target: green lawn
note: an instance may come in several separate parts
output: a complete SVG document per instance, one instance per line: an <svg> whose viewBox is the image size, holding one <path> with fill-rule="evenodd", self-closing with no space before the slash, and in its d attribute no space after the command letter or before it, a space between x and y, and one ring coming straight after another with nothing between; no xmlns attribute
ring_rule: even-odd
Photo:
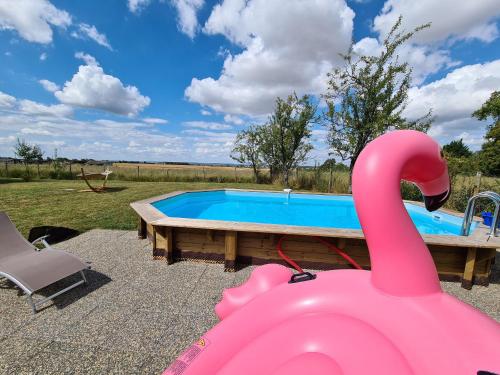
<svg viewBox="0 0 500 375"><path fill-rule="evenodd" d="M235 188L278 189L271 185L239 184L197 183L109 181L108 186L112 189L108 192L98 194L91 192L79 192L86 187L82 181L43 180L34 182L25 182L3 179L0 183L0 211L6 211L25 237L32 227L47 225L71 228L81 232L96 228L113 229L124 229L131 230L136 228L137 218L129 206L131 202L178 190L195 190L230 187Z"/></svg>

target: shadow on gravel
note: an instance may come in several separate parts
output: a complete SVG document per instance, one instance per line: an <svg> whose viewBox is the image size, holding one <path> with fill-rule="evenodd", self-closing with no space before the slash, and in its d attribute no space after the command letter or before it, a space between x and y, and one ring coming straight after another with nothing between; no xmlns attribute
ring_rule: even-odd
<svg viewBox="0 0 500 375"><path fill-rule="evenodd" d="M74 289L57 297L52 300L57 309L62 309L92 293L96 292L98 289L112 281L112 279L106 275L94 270L86 270L85 273L88 283L77 287ZM55 283L37 292L38 297L44 298L82 279L79 273L78 273ZM48 306L40 309L39 311L42 311L46 308L51 306L49 304Z"/></svg>
<svg viewBox="0 0 500 375"><path fill-rule="evenodd" d="M112 279L106 275L93 270L86 270L85 273L88 283L79 286L59 296L55 297L52 301L57 309L63 309L73 303L98 290L98 289L112 281ZM73 284L82 279L79 273L77 273L55 283L35 293L33 297L35 301L43 299ZM19 297L24 299L24 292L13 283L11 281L4 279L6 280L0 280L0 289L9 289L16 290ZM49 302L47 305L38 309L39 313L52 305Z"/></svg>
<svg viewBox="0 0 500 375"><path fill-rule="evenodd" d="M46 235L50 236L46 240L49 244L53 244L61 242L72 238L77 236L81 233L74 229L64 227L48 226L41 226L37 227L33 227L29 232L28 241L32 242L38 238Z"/></svg>

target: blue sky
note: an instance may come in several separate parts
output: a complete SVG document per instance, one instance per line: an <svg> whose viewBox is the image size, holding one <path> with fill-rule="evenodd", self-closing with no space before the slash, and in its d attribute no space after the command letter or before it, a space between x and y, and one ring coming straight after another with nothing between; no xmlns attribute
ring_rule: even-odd
<svg viewBox="0 0 500 375"><path fill-rule="evenodd" d="M461 138L474 149L480 148L485 125L470 118L470 114L495 90L500 89L499 7L497 0L472 1L394 0L381 1L307 0L225 0L221 1L187 0L109 0L105 1L31 0L0 0L0 156L11 156L16 137L39 144L49 157L57 147L60 156L84 158L168 161L227 162L236 133L250 124L263 122L273 106L274 98L294 92L319 96L325 92L326 73L343 62L338 56L354 41L354 51L366 54L377 53L381 40L399 14L403 15L406 29L430 21L433 25L401 50L399 55L414 68L414 81L405 115L409 118L419 117L431 106L436 119L429 133L442 143ZM327 158L326 130L317 125L314 130L314 149L309 164Z"/></svg>

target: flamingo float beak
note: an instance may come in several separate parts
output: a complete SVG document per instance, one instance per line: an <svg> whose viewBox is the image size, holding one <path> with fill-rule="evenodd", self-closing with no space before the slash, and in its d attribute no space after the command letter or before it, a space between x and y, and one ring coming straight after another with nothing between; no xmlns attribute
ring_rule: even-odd
<svg viewBox="0 0 500 375"><path fill-rule="evenodd" d="M448 199L451 193L451 184L450 186L447 190L442 193L435 195L429 196L425 196L424 194L424 201L426 209L431 212L436 210L442 207Z"/></svg>

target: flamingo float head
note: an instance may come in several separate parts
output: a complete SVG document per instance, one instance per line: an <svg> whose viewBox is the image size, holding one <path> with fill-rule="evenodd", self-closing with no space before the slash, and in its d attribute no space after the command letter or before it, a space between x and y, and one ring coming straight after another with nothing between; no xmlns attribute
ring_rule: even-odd
<svg viewBox="0 0 500 375"><path fill-rule="evenodd" d="M359 157L353 173L353 193L357 212L369 247L372 270L337 270L318 273L314 279L296 283L289 283L292 272L284 266L270 264L256 268L247 282L240 287L226 290L215 310L222 321L184 352L163 374L178 375L216 374L220 375L249 374L279 375L296 371L319 375L372 373L393 375L428 374L481 375L500 375L500 325L491 318L441 291L435 267L429 252L405 209L400 192L400 180L415 182L422 192L427 209L435 210L444 203L450 192L446 161L442 157L438 144L425 134L413 131L396 131L377 138L366 147ZM464 337L471 344L464 346Z"/></svg>
<svg viewBox="0 0 500 375"><path fill-rule="evenodd" d="M430 212L440 208L446 201L451 191L446 160L443 157L440 146L430 137L423 133L409 130L402 130L388 133L375 139L367 145L358 158L354 168L352 180L353 196L357 213L369 248L372 272L372 280L375 286L387 293L404 296L421 295L441 291L436 269L427 247L405 209L400 190L401 179L411 182L418 186L423 194L426 207Z"/></svg>

